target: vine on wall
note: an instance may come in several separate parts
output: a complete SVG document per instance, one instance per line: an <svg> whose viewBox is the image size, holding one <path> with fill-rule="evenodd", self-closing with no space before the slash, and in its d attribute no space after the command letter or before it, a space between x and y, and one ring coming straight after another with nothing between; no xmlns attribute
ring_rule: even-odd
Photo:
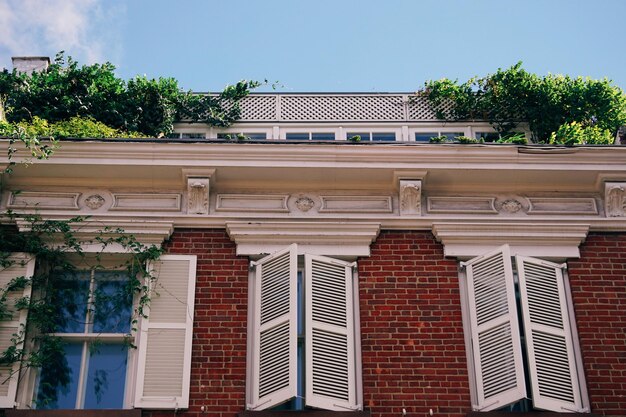
<svg viewBox="0 0 626 417"><path fill-rule="evenodd" d="M28 315L27 324L12 335L11 343L0 355L0 367L9 369L16 363L21 364L21 369L46 367L46 371L54 375L54 384L39 387L39 400L54 403L59 388L64 389L70 382L70 371L65 357L63 339L55 334L67 319L65 312L90 309L98 312L101 317L115 317L124 306L134 303L132 309L130 331L125 340L129 347L135 347L133 343L139 319L147 316L152 284L155 278L147 268L148 262L157 260L163 252L160 247L143 245L134 236L119 229L104 228L92 239L85 241L78 238L76 232L89 218L75 217L68 220L46 220L37 215L19 215L9 211L4 217L11 222L21 221L23 232L12 226L0 226L0 268L6 269L24 260L15 260L11 255L16 252L26 253L37 261L33 277L15 276L5 287L0 289L0 319L10 318L17 312L26 310ZM68 278L85 271L113 269L125 278L125 284L112 294L102 293L90 300L88 305L76 303L68 295L66 285ZM113 265L108 261L103 264L107 249L113 246L124 251L123 260ZM23 292L27 287L31 288L32 297L13 297L16 292ZM96 252L84 253L83 246L95 244L100 249ZM3 380L19 377L20 372L16 375L2 375ZM97 337L90 347L98 349Z"/></svg>

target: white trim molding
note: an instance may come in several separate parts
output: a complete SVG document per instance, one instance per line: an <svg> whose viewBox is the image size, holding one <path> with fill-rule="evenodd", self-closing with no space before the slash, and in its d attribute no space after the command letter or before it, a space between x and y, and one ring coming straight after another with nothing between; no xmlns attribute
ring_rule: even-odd
<svg viewBox="0 0 626 417"><path fill-rule="evenodd" d="M368 222L337 222L307 221L303 222L293 221L278 221L256 222L226 221L226 229L230 237L237 245L237 255L255 256L274 252L292 243L297 243L299 250L310 254L323 255L333 254L337 256L349 257L370 256L370 245L376 238L380 230L380 223Z"/></svg>
<svg viewBox="0 0 626 417"><path fill-rule="evenodd" d="M508 243L513 255L536 256L553 259L574 258L580 257L579 246L586 238L590 226L586 224L511 222L479 222L473 223L457 222L434 223L432 228L434 236L444 245L444 255L461 258L474 257Z"/></svg>
<svg viewBox="0 0 626 417"><path fill-rule="evenodd" d="M169 221L147 220L100 219L96 221L85 220L85 221L71 224L75 237L82 242L82 249L86 252L99 252L114 253L127 252L122 246L116 243L112 243L103 249L102 245L94 240L99 236L104 232L107 237L116 237L121 234L115 231L120 228L125 233L131 235L139 242L144 245L149 246L153 245L160 247L166 239L170 237L174 229L173 223ZM16 222L19 231L23 232L31 230L32 222L18 218ZM50 244L61 243L59 239L53 235L50 239Z"/></svg>

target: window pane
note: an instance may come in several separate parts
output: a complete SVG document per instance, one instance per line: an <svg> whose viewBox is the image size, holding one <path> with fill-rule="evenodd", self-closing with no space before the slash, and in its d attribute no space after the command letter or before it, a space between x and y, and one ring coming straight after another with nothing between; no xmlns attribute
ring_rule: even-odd
<svg viewBox="0 0 626 417"><path fill-rule="evenodd" d="M373 132L372 135L372 141L394 141L396 140L396 136L394 132Z"/></svg>
<svg viewBox="0 0 626 417"><path fill-rule="evenodd" d="M358 136L360 137L360 141L368 141L370 140L370 136L369 132L350 132L346 134L346 138L350 141L352 137Z"/></svg>
<svg viewBox="0 0 626 417"><path fill-rule="evenodd" d="M418 142L430 142L431 137L437 137L439 136L437 132L416 132L415 135L415 141Z"/></svg>
<svg viewBox="0 0 626 417"><path fill-rule="evenodd" d="M206 137L204 133L182 133L181 136L182 138L193 139L203 139Z"/></svg>
<svg viewBox="0 0 626 417"><path fill-rule="evenodd" d="M267 134L265 133L244 133L245 136L252 140L263 140L267 139Z"/></svg>
<svg viewBox="0 0 626 417"><path fill-rule="evenodd" d="M441 132L440 136L445 136L447 141L455 141L456 139L456 137L463 136L464 136L464 133L462 132Z"/></svg>
<svg viewBox="0 0 626 417"><path fill-rule="evenodd" d="M95 276L96 284L94 298L94 313L93 332L98 333L129 333L132 310L132 290L129 286L129 281L125 271L97 271Z"/></svg>
<svg viewBox="0 0 626 417"><path fill-rule="evenodd" d="M312 133L312 140L315 140L324 141L331 140L329 141L335 140L335 135L336 134L328 132L330 133Z"/></svg>
<svg viewBox="0 0 626 417"><path fill-rule="evenodd" d="M56 328L50 330L51 332L68 333L83 333L85 330L89 291L90 271L81 271L67 277L57 277L56 292L53 296L53 302L57 314L56 321Z"/></svg>
<svg viewBox="0 0 626 417"><path fill-rule="evenodd" d="M309 140L309 133L286 133L286 139L289 140Z"/></svg>
<svg viewBox="0 0 626 417"><path fill-rule="evenodd" d="M475 132L475 138L477 139L481 139L481 138L486 142L495 142L499 140L499 134L495 132Z"/></svg>
<svg viewBox="0 0 626 417"><path fill-rule="evenodd" d="M56 352L50 357L46 358L40 372L40 375L36 405L40 409L71 409L75 408L78 389L78 384L80 373L83 343L72 343L64 346L63 351L59 357Z"/></svg>
<svg viewBox="0 0 626 417"><path fill-rule="evenodd" d="M123 344L98 344L92 348L89 360L84 409L121 409L123 406L126 376L127 356L127 346Z"/></svg>

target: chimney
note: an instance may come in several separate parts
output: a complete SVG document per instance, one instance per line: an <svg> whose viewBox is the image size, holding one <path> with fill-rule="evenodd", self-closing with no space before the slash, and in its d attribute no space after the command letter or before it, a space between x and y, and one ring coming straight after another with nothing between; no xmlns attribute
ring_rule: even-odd
<svg viewBox="0 0 626 417"><path fill-rule="evenodd" d="M38 72L43 71L47 69L50 63L49 57L39 56L35 56L33 57L12 57L13 68L19 72L25 73L29 75L34 72Z"/></svg>

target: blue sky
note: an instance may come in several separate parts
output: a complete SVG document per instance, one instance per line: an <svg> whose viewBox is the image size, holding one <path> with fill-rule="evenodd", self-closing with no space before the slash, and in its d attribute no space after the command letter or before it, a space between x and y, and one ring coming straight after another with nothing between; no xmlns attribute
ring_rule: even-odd
<svg viewBox="0 0 626 417"><path fill-rule="evenodd" d="M449 78L463 80L510 66L521 60L527 70L538 74L557 73L612 79L616 85L626 89L626 0L348 0L0 0L0 66L10 67L10 56L53 55L62 48L83 63L110 61L118 67L118 73L123 79L145 73L148 77L169 76L176 77L183 88L199 91L216 91L240 79L267 79L280 82L279 91L415 91L428 79Z"/></svg>

